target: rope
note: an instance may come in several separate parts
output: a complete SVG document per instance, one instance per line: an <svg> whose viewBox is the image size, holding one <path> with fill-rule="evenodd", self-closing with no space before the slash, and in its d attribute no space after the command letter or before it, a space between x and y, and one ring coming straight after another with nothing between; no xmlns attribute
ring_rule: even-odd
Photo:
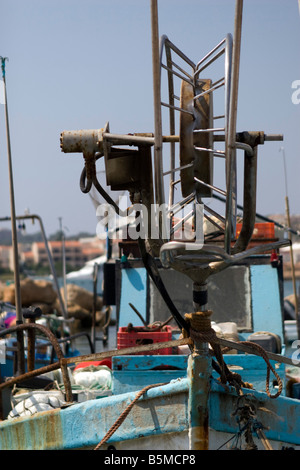
<svg viewBox="0 0 300 470"><path fill-rule="evenodd" d="M140 397L150 389L156 387L166 385L166 383L158 383L160 384L155 384L149 385L145 387L137 393L136 397L133 400L126 408L121 414L119 417L106 434L100 442L94 449L95 450L99 450L100 447L111 437L124 421L136 402L138 401Z"/></svg>
<svg viewBox="0 0 300 470"><path fill-rule="evenodd" d="M201 312L197 312L185 315L186 320L190 325L190 336L192 340L196 339L202 342L207 342L211 344L215 356L220 367L219 374L220 372L220 380L222 384L226 384L227 382L231 385L235 387L238 395L242 395L241 389L243 385L245 388L248 384L243 382L240 375L229 370L223 358L220 346L216 341L216 332L211 327L210 317L213 312L209 310Z"/></svg>
<svg viewBox="0 0 300 470"><path fill-rule="evenodd" d="M229 370L224 360L220 345L217 342L217 336L215 331L210 324L210 317L213 311L196 312L191 314L186 314L185 317L190 326L190 336L192 340L197 339L198 341L210 343L220 367L220 380L222 384L226 384L227 382L235 387L238 395L242 395L241 387L252 388L251 384L244 382L239 374ZM271 364L266 352L259 344L246 341L241 341L236 344L243 344L249 346L256 351L256 354L263 358L267 364L266 387L266 392L269 398L276 398L281 394L283 387L281 379ZM272 371L278 382L278 390L273 396L270 392L269 382L270 378L270 371ZM188 335L184 331L184 336Z"/></svg>
<svg viewBox="0 0 300 470"><path fill-rule="evenodd" d="M241 344L244 344L250 346L251 348L256 350L259 354L265 361L267 365L266 387L266 391L269 397L272 398L276 398L281 394L283 387L282 381L281 379L271 364L265 350L259 345L258 344L246 341L242 341ZM278 384L278 390L276 394L272 395L271 394L269 388L270 371L272 371L277 380Z"/></svg>

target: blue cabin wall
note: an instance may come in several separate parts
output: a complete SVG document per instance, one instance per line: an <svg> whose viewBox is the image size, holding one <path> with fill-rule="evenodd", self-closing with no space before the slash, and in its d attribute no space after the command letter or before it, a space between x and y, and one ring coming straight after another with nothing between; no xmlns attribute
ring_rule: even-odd
<svg viewBox="0 0 300 470"><path fill-rule="evenodd" d="M250 333L261 331L269 331L279 336L284 343L282 273L282 266L280 262L276 268L271 265L269 255L255 256L254 263L252 258L237 266L233 266L209 278L209 283L215 283L209 294L210 308L214 313L212 320L217 322L232 321L237 323L241 340L247 339ZM117 317L118 327L123 327L131 323L135 326L143 326L142 322L130 306L129 302L135 306L146 322L163 321L170 316L170 313L155 286L154 286L140 260L133 259L125 266L120 263L117 270L118 283L117 296ZM178 272L161 269L160 271L168 291L181 314L193 311L192 298L192 282L185 276ZM239 321L243 315L245 320Z"/></svg>
<svg viewBox="0 0 300 470"><path fill-rule="evenodd" d="M147 273L145 268L141 267L139 268L131 267L120 270L121 278L121 292L119 305L118 326L120 327L124 327L131 323L135 326L143 326L143 323L138 316L129 305L129 302L135 306L145 321L148 321L147 303L148 295L148 286Z"/></svg>
<svg viewBox="0 0 300 470"><path fill-rule="evenodd" d="M263 264L250 266L251 282L251 297L252 305L253 331L269 331L280 336L282 343L284 340L283 314L282 309L282 301L280 293L279 279L277 269L272 267L270 264Z"/></svg>

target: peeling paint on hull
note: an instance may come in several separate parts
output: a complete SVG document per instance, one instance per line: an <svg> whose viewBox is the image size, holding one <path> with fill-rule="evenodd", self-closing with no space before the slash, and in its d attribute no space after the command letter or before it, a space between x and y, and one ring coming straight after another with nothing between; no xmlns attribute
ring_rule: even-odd
<svg viewBox="0 0 300 470"><path fill-rule="evenodd" d="M29 418L20 418L13 421L3 421L0 425L0 449L24 450L77 449L91 449L98 444L112 425L136 395L133 391L122 395L108 397L73 405L64 409L39 413ZM188 449L188 379L181 379L167 385L151 389L134 406L130 413L108 442L103 447L104 451L109 445L113 445L118 449L132 450L137 449ZM266 434L274 449L284 446L300 447L300 401L282 397L272 401L263 393L251 392L259 402L262 410L258 414L258 419L271 428ZM210 398L210 449L217 449L237 431L235 419L231 416L236 404L237 397L233 391L225 392L223 388L213 380ZM287 424L287 410L289 419Z"/></svg>

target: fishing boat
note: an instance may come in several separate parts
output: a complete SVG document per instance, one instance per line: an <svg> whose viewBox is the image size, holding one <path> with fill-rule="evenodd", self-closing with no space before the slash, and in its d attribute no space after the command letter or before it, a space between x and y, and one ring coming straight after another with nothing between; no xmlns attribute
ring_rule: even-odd
<svg viewBox="0 0 300 470"><path fill-rule="evenodd" d="M164 35L159 42L157 1L151 0L155 133L111 134L108 122L103 129L64 131L61 135L62 152L83 153L84 167L80 182L81 191L88 193L93 186L105 201L103 216L111 209L120 217L135 214L136 224L120 247L120 258L103 266L105 305L115 305L117 313L117 343L115 349L67 359L49 331L42 330L55 347L57 360L51 365L10 378L0 385L0 390L22 385L22 381L38 376L52 378L57 387L51 390L21 392L14 396L16 413L0 423L0 449L69 449L174 451L194 463L194 451L223 449L270 450L299 449L300 443L299 359L285 356L281 247L289 245L289 240L276 240L269 224L256 225L256 167L258 147L270 140L282 140L282 136L249 131L236 133L237 96L243 1L237 0L234 35L229 34L196 64ZM96 161L104 157L107 185L112 191L128 190L131 204L127 211L121 208L97 180ZM236 154L239 149L244 152L244 196L242 221L237 218L237 187ZM224 91L223 127L214 127L213 97L219 88ZM226 190L221 190L213 184L213 160L224 158ZM212 197L215 192L225 198L224 215L203 204L203 199ZM209 78L209 66L222 59L224 78ZM162 131L162 107L169 108L169 133ZM163 101L161 94L162 70L167 72L167 100ZM32 324L20 324L5 333L41 328ZM176 78L181 82L178 99L175 90ZM181 189L180 200L175 200L175 187ZM55 409L43 411L42 403ZM179 116L179 133L176 127L176 112ZM55 373L60 370L60 379Z"/></svg>

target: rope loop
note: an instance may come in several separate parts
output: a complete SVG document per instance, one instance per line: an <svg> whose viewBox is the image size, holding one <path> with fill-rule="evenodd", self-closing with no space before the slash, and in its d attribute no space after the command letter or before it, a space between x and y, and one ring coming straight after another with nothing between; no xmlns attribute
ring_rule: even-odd
<svg viewBox="0 0 300 470"><path fill-rule="evenodd" d="M249 341L244 341L240 344L244 344L249 346L256 350L259 354L265 361L267 366L266 387L266 392L270 399L271 398L276 398L282 393L283 387L282 381L280 377L275 370L271 364L269 359L264 349L259 345L255 343ZM277 380L278 386L278 390L273 396L270 392L269 382L270 378L270 371L272 371Z"/></svg>
<svg viewBox="0 0 300 470"><path fill-rule="evenodd" d="M185 314L186 321L190 326L190 335L191 339L209 343L211 346L219 365L218 372L220 375L220 380L222 384L228 383L236 388L238 395L242 395L242 387L249 388L253 388L251 384L243 381L240 374L230 371L224 360L221 348L217 341L217 335L215 331L211 326L210 318L212 314L212 310L207 310L207 311ZM271 364L269 359L264 349L259 345L252 342L243 341L238 343L247 345L256 350L256 353L264 359L267 365L266 386L266 392L269 398L277 398L282 393L283 385L281 379ZM275 394L271 395L269 383L271 370L278 381L278 390ZM187 336L187 333L183 331L183 337Z"/></svg>

